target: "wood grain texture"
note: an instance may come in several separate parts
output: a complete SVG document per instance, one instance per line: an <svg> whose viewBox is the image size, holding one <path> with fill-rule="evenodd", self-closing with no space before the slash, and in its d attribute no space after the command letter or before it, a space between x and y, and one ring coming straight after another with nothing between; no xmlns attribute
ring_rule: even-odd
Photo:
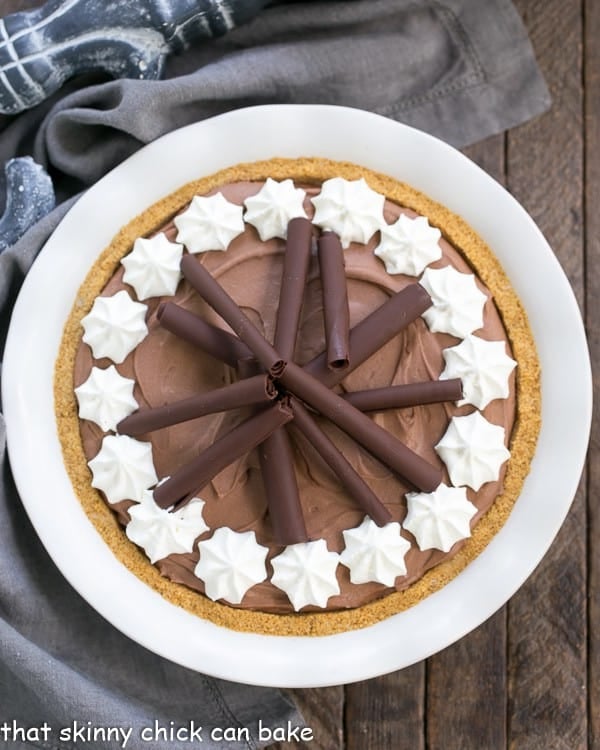
<svg viewBox="0 0 600 750"><path fill-rule="evenodd" d="M345 732L345 750L381 750L385 749L404 750L425 750L424 710L425 706L425 666L423 661L408 668L378 678L347 686L346 691Z"/></svg>
<svg viewBox="0 0 600 750"><path fill-rule="evenodd" d="M506 747L506 609L504 608L474 631L453 645L429 659L427 669L427 750L446 750L451 747L466 750L496 749Z"/></svg>
<svg viewBox="0 0 600 750"><path fill-rule="evenodd" d="M598 209L600 202L600 83L600 4L595 0L586 0L584 8L584 51L585 121L585 244L586 294L585 303L587 332L594 375L594 403L599 404L600 394L600 215ZM600 492L600 422L596 405L593 422L588 462L588 619L589 626L588 643L589 737L590 750L600 750L600 560L598 556L598 547L600 543L600 512L597 499Z"/></svg>
<svg viewBox="0 0 600 750"><path fill-rule="evenodd" d="M583 483L574 504L558 537L534 575L509 603L508 650L508 746L520 750L576 750L587 746L586 637L586 529L585 493ZM581 305L584 298L583 225L583 108L581 48L582 24L581 3L577 0L518 0L517 5L521 10L553 97L553 106L547 114L508 133L507 174L508 188L525 207L543 230L567 274Z"/></svg>
<svg viewBox="0 0 600 750"><path fill-rule="evenodd" d="M488 138L463 149L463 153L497 181L504 185L506 180L506 134L502 133Z"/></svg>
<svg viewBox="0 0 600 750"><path fill-rule="evenodd" d="M344 750L344 688L335 686L326 688L306 689L299 689L288 691L306 720L306 724L313 730L313 738L310 742L294 741L269 745L268 750Z"/></svg>
<svg viewBox="0 0 600 750"><path fill-rule="evenodd" d="M522 12L538 59L543 62L543 70L552 95L552 106L548 113L508 132L508 188L525 207L545 234L570 279L580 303L583 299L583 111L582 65L582 12L580 0L517 0L516 5Z"/></svg>

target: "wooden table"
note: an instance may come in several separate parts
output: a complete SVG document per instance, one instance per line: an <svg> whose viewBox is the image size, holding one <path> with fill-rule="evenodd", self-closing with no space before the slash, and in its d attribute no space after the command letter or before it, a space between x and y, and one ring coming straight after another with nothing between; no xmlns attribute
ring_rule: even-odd
<svg viewBox="0 0 600 750"><path fill-rule="evenodd" d="M273 744L268 750L495 750L509 747L518 750L600 750L600 515L595 498L600 489L600 423L593 426L589 461L572 508L554 544L534 574L510 602L482 626L446 650L405 670L352 685L291 691L316 737L311 743ZM600 0L516 0L553 98L552 110L533 121L464 150L466 154L504 185L532 215L556 253L571 282L587 324L593 364L600 360L600 320L595 309L600 297L600 201ZM0 0L0 15L40 4L39 0Z"/></svg>
<svg viewBox="0 0 600 750"><path fill-rule="evenodd" d="M600 748L600 512L597 506L600 478L600 425L593 428L588 466L571 510L555 542L533 575L509 603L478 629L434 657L403 670L379 678L340 687L291 691L316 736L314 742L273 745L268 750L426 750L576 750ZM516 0L553 98L552 110L533 121L464 150L466 154L504 185L531 214L553 248L571 282L587 324L593 364L600 359L600 208L600 0Z"/></svg>

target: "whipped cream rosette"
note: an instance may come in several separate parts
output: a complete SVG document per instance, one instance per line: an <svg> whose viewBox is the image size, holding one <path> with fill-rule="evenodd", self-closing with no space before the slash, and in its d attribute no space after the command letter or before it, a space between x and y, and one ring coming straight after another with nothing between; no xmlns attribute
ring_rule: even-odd
<svg viewBox="0 0 600 750"><path fill-rule="evenodd" d="M335 177L324 182L318 195L311 199L316 210L312 221L323 229L335 232L339 237L343 247L348 248L351 242L367 243L383 223L384 196L371 189L363 178L353 181Z"/></svg>
<svg viewBox="0 0 600 750"><path fill-rule="evenodd" d="M404 524L404 528L411 532L415 538L420 549L425 550L433 548L448 552L456 542L463 540L471 535L470 522L477 511L476 507L468 500L465 487L450 487L441 483L436 490L430 493L407 493L407 500L408 509Z"/></svg>
<svg viewBox="0 0 600 750"><path fill-rule="evenodd" d="M286 592L296 612L309 604L324 608L330 597L339 593L339 585L336 577L336 573L340 558L337 553L329 551L324 539L314 541L289 545L283 552L272 559L273 574L271 580L274 585Z"/></svg>
<svg viewBox="0 0 600 750"><path fill-rule="evenodd" d="M126 499L141 501L145 491L157 483L157 478L152 455L152 447L150 443L138 441L126 435L107 435L103 438L100 450L88 463L93 476L91 485L103 491L109 503L113 504Z"/></svg>
<svg viewBox="0 0 600 750"><path fill-rule="evenodd" d="M183 243L190 253L201 253L213 250L226 250L232 240L244 231L243 208L226 200L222 193L217 193L209 197L195 196L187 209L175 218L174 223L178 230L176 237L178 243Z"/></svg>
<svg viewBox="0 0 600 750"><path fill-rule="evenodd" d="M81 321L84 331L82 340L90 346L96 358L108 358L118 364L122 363L127 356L145 337L148 331L145 321L147 307L143 304L134 301L124 289L109 297L97 297L91 310Z"/></svg>
<svg viewBox="0 0 600 750"><path fill-rule="evenodd" d="M204 581L206 594L213 600L222 599L233 604L240 604L248 589L266 578L265 560L268 550L257 542L253 531L238 533L224 526L216 530L211 538L198 543L200 558L194 570L195 575Z"/></svg>
<svg viewBox="0 0 600 750"><path fill-rule="evenodd" d="M343 530L345 546L339 560L350 570L350 578L353 583L366 583L370 581L376 581L387 586L393 586L397 577L406 575L405 557L411 545L400 533L401 528L399 523L389 523L379 527L371 518L366 517L358 528Z"/></svg>
<svg viewBox="0 0 600 750"><path fill-rule="evenodd" d="M478 288L475 276L471 273L461 273L449 265L438 269L428 268L424 271L420 283L429 292L434 305L422 314L431 331L446 333L462 338L483 326L483 309L487 299L486 295Z"/></svg>
<svg viewBox="0 0 600 750"><path fill-rule="evenodd" d="M200 498L194 498L184 507L172 513L158 507L154 501L153 494L149 489L142 493L141 502L129 508L130 520L126 527L126 533L129 539L143 549L152 563L164 558L171 554L192 553L195 542L199 535L208 530L202 514L204 503Z"/></svg>
<svg viewBox="0 0 600 750"><path fill-rule="evenodd" d="M414 276L420 275L428 265L442 257L442 252L439 242L441 235L440 230L430 226L428 219L422 216L411 218L402 214L397 221L391 225L383 224L380 229L380 241L374 251L375 255L384 262L387 273L392 274L403 273Z"/></svg>
<svg viewBox="0 0 600 750"><path fill-rule="evenodd" d="M93 367L87 380L74 390L79 406L79 416L95 423L105 431L114 430L119 422L133 412L137 410L139 405L133 395L135 381L120 375L113 364L106 368Z"/></svg>
<svg viewBox="0 0 600 750"><path fill-rule="evenodd" d="M162 232L151 238L138 238L134 244L133 251L123 258L121 263L125 269L123 280L133 287L139 300L144 300L151 297L174 294L181 276L179 267L183 249L181 244L170 242Z"/></svg>
<svg viewBox="0 0 600 750"><path fill-rule="evenodd" d="M447 467L451 482L456 486L467 486L477 491L486 482L497 480L503 463L511 456L505 445L505 431L503 427L491 424L478 411L468 415L452 417L447 430L435 448Z"/></svg>
<svg viewBox="0 0 600 750"><path fill-rule="evenodd" d="M458 344L443 351L445 367L440 375L440 379L460 378L463 385L463 397L458 405L469 404L483 410L491 401L498 398L503 399L509 396L509 377L518 363L506 354L506 342L485 340L474 335L468 335Z"/></svg>
<svg viewBox="0 0 600 750"><path fill-rule="evenodd" d="M244 202L246 209L244 216L245 222L253 225L257 229L260 239L264 241L275 237L286 238L289 223L293 218L306 217L306 213L303 206L306 191L295 187L291 178L280 182L267 178L259 192L247 198Z"/></svg>

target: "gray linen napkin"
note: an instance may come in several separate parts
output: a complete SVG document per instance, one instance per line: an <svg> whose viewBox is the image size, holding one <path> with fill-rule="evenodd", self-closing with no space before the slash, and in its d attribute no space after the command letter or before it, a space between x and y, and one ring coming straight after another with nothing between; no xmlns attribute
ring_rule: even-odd
<svg viewBox="0 0 600 750"><path fill-rule="evenodd" d="M73 82L47 102L11 121L0 135L0 163L16 155L31 154L52 173L59 200L74 196L139 147L174 128L240 106L271 102L297 103L324 102L365 108L422 128L460 146L518 124L549 107L549 98L518 15L509 0L357 0L350 2L304 2L271 6L248 24L217 40L205 41L168 62L166 81L119 80L90 85ZM127 748L190 748L190 744L162 740L150 745L140 741L139 730L154 723L187 727L192 719L206 727L256 726L257 719L274 726L302 723L293 706L277 691L225 683L178 667L135 645L100 618L63 580L32 530L13 485L4 450L4 424L0 425L1 453L0 512L0 746L10 748L113 748L120 744L59 742L56 732L76 721L102 727L119 726L133 729ZM72 201L61 205L0 256L0 336L4 340L10 312L21 282L42 245ZM45 720L55 731L46 742L9 742L1 727L41 727ZM205 733L202 748L257 747L262 743L210 743Z"/></svg>
<svg viewBox="0 0 600 750"><path fill-rule="evenodd" d="M352 2L305 2L270 6L250 22L217 39L202 42L182 55L169 58L165 81L118 80L85 87L57 97L14 121L4 132L0 146L0 163L21 152L30 153L55 176L59 196L90 184L140 146L177 127L242 106L265 103L331 103L368 109L423 129L460 147L520 123L548 108L550 100L520 19L509 0L356 0Z"/></svg>

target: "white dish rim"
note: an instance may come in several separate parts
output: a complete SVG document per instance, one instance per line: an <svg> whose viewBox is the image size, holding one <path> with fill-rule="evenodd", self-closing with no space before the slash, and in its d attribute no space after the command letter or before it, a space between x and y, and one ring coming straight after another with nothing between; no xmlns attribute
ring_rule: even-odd
<svg viewBox="0 0 600 750"><path fill-rule="evenodd" d="M554 254L529 215L498 183L456 150L432 136L371 113L330 105L268 105L238 110L175 130L141 149L90 188L69 211L46 244L26 278L13 313L6 345L2 389L10 460L16 483L29 517L51 557L74 588L112 624L141 645L188 668L242 683L288 687L313 687L357 681L406 667L439 651L482 623L507 601L539 563L560 528L576 490L586 453L591 419L591 373L584 329L574 294ZM91 264L122 225L151 204L187 182L237 163L278 157L318 156L354 162L405 181L462 216L492 246L527 311L542 365L542 428L531 470L509 520L483 552L449 584L411 609L364 629L322 637L282 637L231 631L200 619L164 600L117 561L81 508L64 469L54 414L52 384L54 364L63 328L77 290ZM60 295L46 280L53 277L61 280ZM63 528L72 531L70 545L64 545ZM43 310L43 316L32 316L31 310Z"/></svg>

